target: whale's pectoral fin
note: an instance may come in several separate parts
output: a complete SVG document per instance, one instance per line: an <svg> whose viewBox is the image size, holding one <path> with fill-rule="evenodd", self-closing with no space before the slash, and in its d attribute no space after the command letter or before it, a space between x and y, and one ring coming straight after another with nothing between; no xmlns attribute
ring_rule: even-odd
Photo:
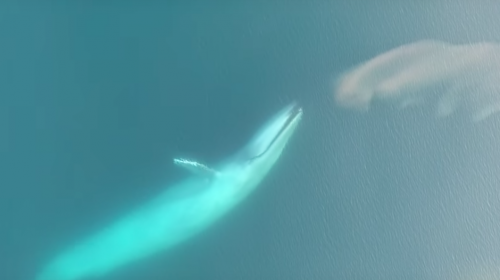
<svg viewBox="0 0 500 280"><path fill-rule="evenodd" d="M185 159L181 158L176 158L173 160L175 165L180 166L186 169L195 174L210 177L216 176L218 173L217 171L205 165L198 162Z"/></svg>

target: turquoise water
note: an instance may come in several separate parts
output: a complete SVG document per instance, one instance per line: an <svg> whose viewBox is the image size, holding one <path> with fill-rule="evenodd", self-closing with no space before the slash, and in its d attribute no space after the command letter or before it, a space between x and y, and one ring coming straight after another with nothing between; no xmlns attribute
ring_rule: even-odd
<svg viewBox="0 0 500 280"><path fill-rule="evenodd" d="M294 99L305 107L302 125L274 171L248 200L204 233L177 248L111 274L104 279L471 279L490 276L499 266L500 210L497 119L475 126L460 119L436 120L427 106L407 111L395 111L382 106L364 114L345 110L335 105L330 86L331 78L361 62L398 45L427 38L457 42L480 41L500 41L499 20L500 4L473 5L466 0L416 4L376 1L339 4L317 1L282 4L278 2L164 4L106 3L0 5L1 40L0 49L0 181L0 279L32 279L56 253L161 192L164 184L187 175L171 163L173 157L190 157L209 164L236 151L269 116Z"/></svg>

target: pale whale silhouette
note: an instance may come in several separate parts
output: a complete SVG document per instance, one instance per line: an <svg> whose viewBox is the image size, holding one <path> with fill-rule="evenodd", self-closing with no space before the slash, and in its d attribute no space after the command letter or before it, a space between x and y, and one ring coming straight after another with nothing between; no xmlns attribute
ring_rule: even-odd
<svg viewBox="0 0 500 280"><path fill-rule="evenodd" d="M139 208L92 236L59 255L43 270L37 280L72 280L98 277L159 251L168 249L202 231L238 204L257 187L277 161L300 121L303 113L301 108L294 103L283 109L267 122L249 143L242 150L213 168L196 162L183 159L174 160L175 164L186 168L194 173L191 177L167 187L165 192L154 200Z"/></svg>

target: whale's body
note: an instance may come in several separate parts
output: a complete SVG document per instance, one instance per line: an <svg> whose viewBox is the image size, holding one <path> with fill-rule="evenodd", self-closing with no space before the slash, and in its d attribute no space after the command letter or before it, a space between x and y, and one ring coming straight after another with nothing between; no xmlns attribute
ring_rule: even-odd
<svg viewBox="0 0 500 280"><path fill-rule="evenodd" d="M184 160L173 160L178 165L183 166L194 172L193 176L168 187L164 193L147 204L112 224L108 227L59 255L39 275L38 280L73 280L101 276L131 262L150 255L158 251L167 249L189 238L203 230L244 199L262 180L276 162L301 119L302 109L295 104L291 104L274 116L243 149L213 169L195 162Z"/></svg>

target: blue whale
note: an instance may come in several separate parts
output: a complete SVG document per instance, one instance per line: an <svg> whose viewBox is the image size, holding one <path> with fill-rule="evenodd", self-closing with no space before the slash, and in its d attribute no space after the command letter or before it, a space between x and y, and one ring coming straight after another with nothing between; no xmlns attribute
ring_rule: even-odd
<svg viewBox="0 0 500 280"><path fill-rule="evenodd" d="M174 164L185 168L191 172L191 176L183 180L168 186L162 194L108 226L101 231L64 251L45 267L38 276L37 280L71 280L98 277L162 250L165 250L189 238L205 229L233 208L251 193L265 177L277 161L286 145L295 131L302 117L303 109L294 102L281 110L260 129L245 147L227 159L212 167L188 159L174 159Z"/></svg>

